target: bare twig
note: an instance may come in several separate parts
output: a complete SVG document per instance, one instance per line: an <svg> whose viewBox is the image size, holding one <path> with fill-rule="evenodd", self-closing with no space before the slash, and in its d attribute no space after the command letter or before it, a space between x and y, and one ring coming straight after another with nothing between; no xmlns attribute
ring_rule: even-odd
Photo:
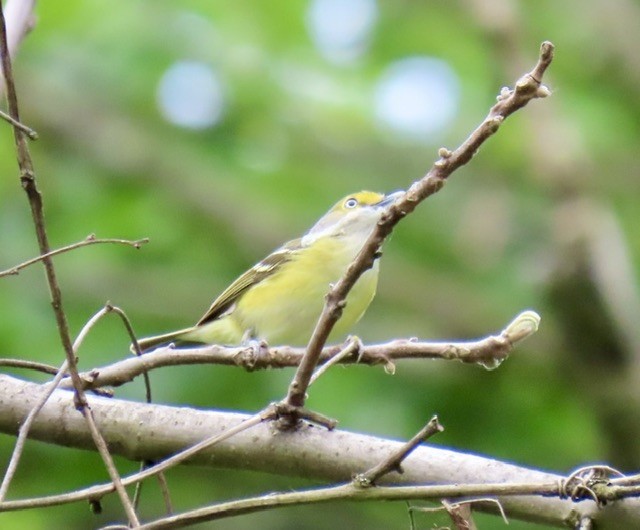
<svg viewBox="0 0 640 530"><path fill-rule="evenodd" d="M612 479L611 480L612 485L626 486L640 486L640 474L635 474L620 478Z"/></svg>
<svg viewBox="0 0 640 530"><path fill-rule="evenodd" d="M8 122L8 123L21 130L32 140L38 140L38 134L34 130L20 122L16 120L9 115L4 112L5 111L0 110L0 118Z"/></svg>
<svg viewBox="0 0 640 530"><path fill-rule="evenodd" d="M125 312L121 309L111 305L111 310L117 314L121 319L126 329L134 349L135 355L139 358L142 354L141 350L131 323ZM174 513L173 511L167 479L162 471L157 474L157 478L168 514ZM145 390L145 399L147 403L151 403L152 399L150 378L147 369L142 372L144 380ZM134 507L138 507L142 489L142 481L136 483L133 499ZM149 460L143 460L140 465L140 473L145 470L154 466L156 462Z"/></svg>
<svg viewBox="0 0 640 530"><path fill-rule="evenodd" d="M395 451L387 458L366 472L355 475L353 479L354 484L360 487L369 487L374 485L378 479L393 471L403 473L401 464L414 449L433 435L444 430L435 414L430 420L416 435Z"/></svg>
<svg viewBox="0 0 640 530"><path fill-rule="evenodd" d="M119 244L131 246L138 249L144 244L148 243L150 239L146 238L138 240L130 240L110 238L96 238L94 234L90 234L85 240L63 247L51 251L43 255L30 259L11 268L0 272L0 277L19 274L19 271L27 267L45 259L82 247L95 244Z"/></svg>
<svg viewBox="0 0 640 530"><path fill-rule="evenodd" d="M0 488L0 502L2 502L6 496L10 483L14 475L32 424L35 418L51 395L58 386L66 374L68 362L66 359L61 367L57 370L55 377L47 387L20 427L18 437L8 466ZM73 346L74 355L78 350L89 332L94 326L110 309L104 308L98 312L84 325L74 343Z"/></svg>
<svg viewBox="0 0 640 530"><path fill-rule="evenodd" d="M20 427L15 446L0 487L0 503L5 499L9 486L17 468L20 458L23 452L30 428L36 416L59 384L66 373L67 361L65 360L58 370L53 380L47 385L33 408L29 413Z"/></svg>
<svg viewBox="0 0 640 530"><path fill-rule="evenodd" d="M362 273L373 265L374 260L383 242L400 220L413 211L420 202L440 190L450 175L456 170L470 161L481 145L496 132L505 119L533 99L549 95L550 91L541 84L542 76L552 61L554 46L549 42L542 42L539 59L533 70L519 79L513 90L503 89L496 103L480 126L454 151L443 148L439 151L440 157L426 175L419 181L415 182L403 196L390 206L344 275L331 289L327 295L325 305L307 347L307 351L292 380L285 401L293 407L304 407L308 385L330 332L340 316L343 303L347 295ZM297 418L292 417L290 423L295 425Z"/></svg>
<svg viewBox="0 0 640 530"><path fill-rule="evenodd" d="M0 358L0 366L3 366L17 368L23 368L32 370L44 373L51 375L55 375L58 373L59 369L55 366L28 360L4 358Z"/></svg>
<svg viewBox="0 0 640 530"><path fill-rule="evenodd" d="M113 312L119 316L129 336L129 338L134 346L135 355L139 358L143 355L138 344L136 336L131 323L127 315L121 308L107 304L112 312ZM146 403L152 403L151 386L147 370L143 370L142 373L144 377Z"/></svg>
<svg viewBox="0 0 640 530"><path fill-rule="evenodd" d="M140 530L153 530L181 528L204 522L294 505L305 505L339 501L404 500L421 500L491 495L500 496L543 495L557 495L557 484L541 484L474 484L419 486L387 486L371 488L361 488L352 484L348 484L304 491L281 493L271 493L262 496L225 502L164 518L142 525Z"/></svg>
<svg viewBox="0 0 640 530"><path fill-rule="evenodd" d="M311 385L332 366L343 361L348 357L362 350L363 345L358 337L350 337L344 347L334 355L329 358L326 362L320 364L320 365L315 371L308 384Z"/></svg>
<svg viewBox="0 0 640 530"><path fill-rule="evenodd" d="M77 364L69 331L67 319L63 306L61 292L51 257L46 255L42 260L44 266L53 309L70 376L74 384L76 408L83 414L91 432L95 444L113 481L131 525L138 526L139 522L127 493L121 485L119 476L105 442L97 429L83 389L77 369ZM14 125L13 129L21 184L27 195L41 255L49 254L50 248L44 218L44 210L42 197L37 187L35 173L24 131ZM20 122L17 94L13 77L3 8L0 2L0 54L5 83L9 115L16 121Z"/></svg>
<svg viewBox="0 0 640 530"><path fill-rule="evenodd" d="M392 373L394 361L404 359L435 359L452 360L492 367L507 358L514 346L537 329L539 318L532 310L521 313L498 334L472 341L454 342L423 342L400 339L381 344L365 345L358 341L349 343L347 347L333 346L324 348L319 359L319 365L330 362L355 363L366 365L384 364ZM181 348L163 347L140 356L128 358L81 374L85 390L108 386L119 386L131 381L141 374L161 367L194 364L214 364L248 366L252 369L281 368L298 366L305 353L305 348L274 347L267 350L263 355L255 356L253 348L211 345L197 348ZM71 382L63 382L61 387L71 387Z"/></svg>

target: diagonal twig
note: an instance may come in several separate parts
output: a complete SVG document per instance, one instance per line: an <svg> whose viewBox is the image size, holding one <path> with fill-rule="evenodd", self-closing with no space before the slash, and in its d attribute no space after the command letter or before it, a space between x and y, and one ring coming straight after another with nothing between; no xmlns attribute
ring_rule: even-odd
<svg viewBox="0 0 640 530"><path fill-rule="evenodd" d="M140 525L132 504L123 486L106 444L97 428L86 398L78 372L66 314L63 307L61 292L51 257L47 256L42 259L60 339L65 353L68 371L74 384L74 399L76 407L83 415L89 428L91 435L117 491L130 524L135 527ZM34 167L29 151L26 133L14 125L13 130L21 184L27 196L35 228L40 254L45 255L51 252L44 217L44 209L42 197L37 186ZM4 76L9 116L20 123L17 93L13 77L11 61L7 39L7 32L2 4L0 2L0 54L2 70Z"/></svg>
<svg viewBox="0 0 640 530"><path fill-rule="evenodd" d="M550 94L549 89L541 84L542 76L553 60L554 45L549 42L542 42L538 61L532 71L524 75L517 81L513 90L503 89L496 103L484 120L458 148L453 151L443 148L439 150L439 158L428 172L421 180L414 183L405 194L389 207L342 278L332 287L326 297L326 303L307 346L307 351L290 384L285 400L287 404L294 408L304 406L308 385L330 332L340 316L344 300L362 273L372 266L383 242L399 221L414 210L418 204L441 189L449 176L456 170L470 161L481 145L498 130L503 121L511 114L524 106L533 99L544 97ZM289 428L297 424L297 418L291 417L289 421L281 424L281 428Z"/></svg>
<svg viewBox="0 0 640 530"><path fill-rule="evenodd" d="M12 117L4 112L5 111L0 110L0 118L8 122L8 123L21 130L32 140L38 140L38 134L34 130L22 123L16 120Z"/></svg>
<svg viewBox="0 0 640 530"><path fill-rule="evenodd" d="M66 373L67 367L67 360L65 360L58 370L53 380L47 386L26 418L20 427L16 443L2 481L0 488L0 504L5 498L10 484L14 476L27 439L30 428L38 413L55 390Z"/></svg>
<svg viewBox="0 0 640 530"><path fill-rule="evenodd" d="M354 484L360 487L369 487L374 485L379 478L393 471L402 473L401 464L415 448L435 434L443 431L444 427L440 424L435 414L426 425L414 436L385 459L374 467L363 473L356 474L353 479Z"/></svg>
<svg viewBox="0 0 640 530"><path fill-rule="evenodd" d="M44 391L33 407L20 427L15 447L1 485L0 486L0 503L4 500L12 479L14 475L32 424L39 412L66 375L67 371L68 362L66 359L55 375L54 379L46 386ZM74 354L78 352L79 348L89 332L102 317L109 311L107 306L98 312L84 325L73 344Z"/></svg>
<svg viewBox="0 0 640 530"><path fill-rule="evenodd" d="M119 316L128 333L131 344L133 344L136 357L140 358L143 354L138 343L137 338L132 325L126 313L120 308L109 304L111 310ZM173 511L168 485L164 472L157 473L157 477L167 512L171 514ZM149 375L146 369L142 373L144 379L145 391L145 398L147 403L152 403L151 384ZM142 481L136 483L133 500L134 508L138 506L141 495L142 487ZM155 465L155 462L150 460L143 460L140 465L140 472Z"/></svg>
<svg viewBox="0 0 640 530"><path fill-rule="evenodd" d="M317 368L310 380L309 385L313 384L320 377L332 366L342 361L353 354L362 350L362 343L358 337L350 337L344 347L334 355L332 356L324 363Z"/></svg>

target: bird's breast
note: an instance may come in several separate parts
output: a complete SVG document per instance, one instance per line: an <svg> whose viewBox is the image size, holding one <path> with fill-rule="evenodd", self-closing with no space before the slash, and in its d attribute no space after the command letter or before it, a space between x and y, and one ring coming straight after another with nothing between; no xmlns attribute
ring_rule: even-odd
<svg viewBox="0 0 640 530"><path fill-rule="evenodd" d="M246 292L238 301L234 314L244 328L252 330L256 337L263 339L272 344L306 345L323 308L325 297L331 285L340 279L360 248L357 243L343 238L326 237L315 241L311 246L300 250L288 261L282 265L270 276ZM346 306L330 337L340 340L362 316L376 292L378 267L376 262L372 268L363 274L348 295Z"/></svg>

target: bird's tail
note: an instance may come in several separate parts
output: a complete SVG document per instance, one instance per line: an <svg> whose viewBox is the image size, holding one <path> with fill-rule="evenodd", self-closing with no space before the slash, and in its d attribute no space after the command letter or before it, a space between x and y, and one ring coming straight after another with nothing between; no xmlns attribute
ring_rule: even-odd
<svg viewBox="0 0 640 530"><path fill-rule="evenodd" d="M143 338L138 340L138 344L141 351L146 351L155 347L172 342L181 342L185 335L193 330L193 328L186 328L184 329L159 335ZM135 349L132 343L130 347L131 351L135 353Z"/></svg>

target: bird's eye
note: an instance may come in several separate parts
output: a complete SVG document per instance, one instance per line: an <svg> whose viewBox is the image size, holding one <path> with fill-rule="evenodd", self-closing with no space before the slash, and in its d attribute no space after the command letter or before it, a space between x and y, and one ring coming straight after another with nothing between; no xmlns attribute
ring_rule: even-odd
<svg viewBox="0 0 640 530"><path fill-rule="evenodd" d="M358 201L356 198L350 197L352 198L347 199L344 204L345 208L349 208L350 209L354 208L358 205Z"/></svg>

